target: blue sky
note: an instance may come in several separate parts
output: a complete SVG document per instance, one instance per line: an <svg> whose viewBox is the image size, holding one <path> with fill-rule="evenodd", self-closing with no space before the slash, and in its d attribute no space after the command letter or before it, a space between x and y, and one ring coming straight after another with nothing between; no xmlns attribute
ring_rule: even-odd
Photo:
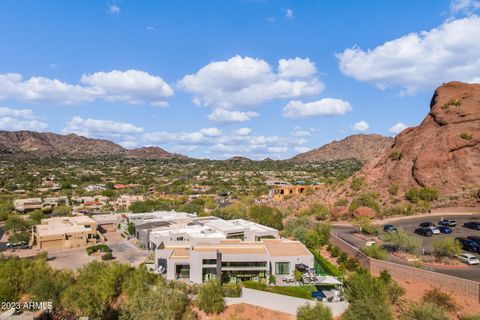
<svg viewBox="0 0 480 320"><path fill-rule="evenodd" d="M282 159L355 133L376 133L394 135L406 126L417 125L426 115L433 90L444 82L453 80L480 82L480 20L477 16L480 2L475 0L433 1L269 1L265 0L213 1L16 1L2 0L0 7L0 130L28 130L73 133L112 140L129 148L152 145L196 157L220 159L241 155L257 159L268 157Z"/></svg>

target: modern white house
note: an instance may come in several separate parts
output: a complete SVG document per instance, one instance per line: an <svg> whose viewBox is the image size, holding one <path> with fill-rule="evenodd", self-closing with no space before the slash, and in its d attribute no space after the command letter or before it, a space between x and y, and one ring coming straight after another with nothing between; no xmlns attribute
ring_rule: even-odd
<svg viewBox="0 0 480 320"><path fill-rule="evenodd" d="M242 241L238 239L226 239L217 244L201 244L187 245L175 244L167 245L161 244L155 251L155 262L157 270L166 274L166 278L170 280L182 278L198 284L210 279L221 279L222 283L245 281L249 280L254 281L267 280L271 274L277 277L293 275L297 266L314 268L314 257L310 252L301 242L284 239L265 239L255 242Z"/></svg>

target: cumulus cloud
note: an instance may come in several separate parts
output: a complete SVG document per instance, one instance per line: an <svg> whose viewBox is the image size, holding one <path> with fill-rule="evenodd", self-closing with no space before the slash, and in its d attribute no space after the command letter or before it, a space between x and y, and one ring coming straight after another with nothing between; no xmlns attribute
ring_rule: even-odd
<svg viewBox="0 0 480 320"><path fill-rule="evenodd" d="M326 98L323 99L306 103L299 101L290 101L283 109L283 116L289 118L306 118L319 116L323 116L344 115L347 111L353 110L349 102L340 99Z"/></svg>
<svg viewBox="0 0 480 320"><path fill-rule="evenodd" d="M216 108L212 113L208 115L208 119L214 122L223 123L246 122L259 115L258 113L251 111L241 112L243 111L231 111L219 108Z"/></svg>
<svg viewBox="0 0 480 320"><path fill-rule="evenodd" d="M287 157L293 148L302 146L306 143L305 139L275 136L253 135L250 128L241 128L219 135L207 135L205 129L192 132L164 132L166 131L146 133L142 135L141 139L147 144L160 145L168 149L189 147L194 148L201 146L206 150L206 153L212 155L216 158L222 158L237 155L243 155L255 158L261 159L269 156L277 158Z"/></svg>
<svg viewBox="0 0 480 320"><path fill-rule="evenodd" d="M124 139L127 134L137 134L143 132L143 128L129 123L112 121L110 120L84 119L78 116L74 116L67 124L67 126L63 130L64 133L74 133L82 136L100 138L120 138ZM126 139L127 142L132 139Z"/></svg>
<svg viewBox="0 0 480 320"><path fill-rule="evenodd" d="M292 131L290 133L291 136L298 137L309 137L311 136L311 132L310 131L302 130L298 127L294 127Z"/></svg>
<svg viewBox="0 0 480 320"><path fill-rule="evenodd" d="M37 102L46 102L66 105L92 102L96 100L113 101L119 101L132 104L145 103L149 103L153 105L160 105L165 103L164 99L174 95L172 88L159 77L151 75L144 71L132 70L122 71L114 70L110 72L100 72L82 75L80 84L70 84L59 80L42 77L34 77L24 80L21 74L15 73L0 74L0 99L14 99L22 101Z"/></svg>
<svg viewBox="0 0 480 320"><path fill-rule="evenodd" d="M250 135L252 130L249 128L247 128L243 127L245 128L240 128L234 131L237 135L243 136L247 136Z"/></svg>
<svg viewBox="0 0 480 320"><path fill-rule="evenodd" d="M294 150L296 153L304 153L310 151L311 149L307 147L295 147Z"/></svg>
<svg viewBox="0 0 480 320"><path fill-rule="evenodd" d="M119 6L115 4L108 4L108 8L107 12L110 14L115 15L115 14L119 14L121 10Z"/></svg>
<svg viewBox="0 0 480 320"><path fill-rule="evenodd" d="M369 125L366 121L360 120L362 121L357 122L353 125L353 129L356 131L365 131L369 129Z"/></svg>
<svg viewBox="0 0 480 320"><path fill-rule="evenodd" d="M450 13L454 15L459 14L463 14L468 16L472 15L479 10L480 10L480 1L476 0L452 0L450 6Z"/></svg>
<svg viewBox="0 0 480 320"><path fill-rule="evenodd" d="M294 14L293 10L288 8L285 11L285 17L290 19L293 18Z"/></svg>
<svg viewBox="0 0 480 320"><path fill-rule="evenodd" d="M200 130L201 133L207 136L214 137L220 136L222 134L221 130L220 130L217 128L211 127L213 128L205 128Z"/></svg>
<svg viewBox="0 0 480 320"><path fill-rule="evenodd" d="M47 124L41 121L37 120L32 110L30 109L17 109L6 107L0 107L0 130L10 130L14 131L21 130L26 130L41 131L47 128L48 126Z"/></svg>
<svg viewBox="0 0 480 320"><path fill-rule="evenodd" d="M480 17L476 16L448 21L440 26L429 31L423 31L409 34L387 42L373 49L365 51L357 47L346 50L336 55L339 61L339 67L342 73L358 80L375 83L379 88L400 87L403 94L412 94L419 90L429 89L442 83L454 80L469 82L480 76L480 42L478 38L480 31Z"/></svg>
<svg viewBox="0 0 480 320"><path fill-rule="evenodd" d="M400 133L401 132L408 127L407 125L402 122L398 122L398 123L389 128L389 132L396 134Z"/></svg>
<svg viewBox="0 0 480 320"><path fill-rule="evenodd" d="M209 63L194 74L187 75L179 81L178 86L185 91L194 94L194 103L219 109L230 110L239 110L246 107L250 108L258 106L263 103L277 99L286 99L318 94L323 90L324 85L315 75L317 67L308 59L283 59L279 61L279 69L277 73L265 60L248 57L242 57L237 55L226 61L218 61Z"/></svg>

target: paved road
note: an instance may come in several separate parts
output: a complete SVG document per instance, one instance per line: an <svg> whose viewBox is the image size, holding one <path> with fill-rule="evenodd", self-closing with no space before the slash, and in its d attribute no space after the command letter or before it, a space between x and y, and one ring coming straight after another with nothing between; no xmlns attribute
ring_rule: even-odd
<svg viewBox="0 0 480 320"><path fill-rule="evenodd" d="M462 215L448 216L448 214L444 214L443 216L427 217L413 217L400 220L390 223L402 229L413 235L413 231L421 222L432 222L438 225L438 221L442 218L450 218L456 220L458 226L453 229L453 233L449 235L437 235L430 237L417 236L422 239L421 246L427 252L431 250L431 244L433 240L442 237L456 237L474 235L480 236L480 231L465 228L462 226L465 222L473 220L480 220L480 215ZM458 269L435 267L429 267L428 270L450 275L480 282L480 265L475 266L469 266L466 268ZM366 242L351 233L359 229L349 226L333 226L333 232L348 243L358 248L364 245ZM406 265L411 265L413 264L392 255L389 256L389 261Z"/></svg>

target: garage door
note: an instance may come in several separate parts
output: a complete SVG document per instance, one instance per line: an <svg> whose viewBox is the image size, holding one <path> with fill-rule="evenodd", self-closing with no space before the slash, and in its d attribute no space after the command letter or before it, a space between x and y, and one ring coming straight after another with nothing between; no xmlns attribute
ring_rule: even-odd
<svg viewBox="0 0 480 320"><path fill-rule="evenodd" d="M41 248L44 249L61 248L63 248L64 244L63 245L63 240L59 239L61 240L57 240L43 241L41 243Z"/></svg>

